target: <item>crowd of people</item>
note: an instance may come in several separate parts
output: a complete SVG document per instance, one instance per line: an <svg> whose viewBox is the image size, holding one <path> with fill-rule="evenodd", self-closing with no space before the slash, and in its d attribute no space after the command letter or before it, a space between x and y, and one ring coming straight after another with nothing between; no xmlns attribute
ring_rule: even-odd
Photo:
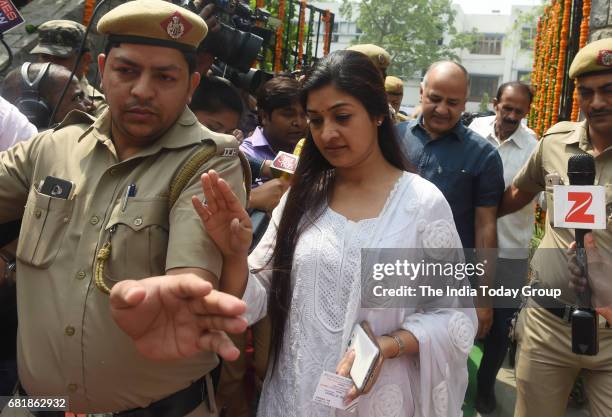
<svg viewBox="0 0 612 417"><path fill-rule="evenodd" d="M463 123L471 76L458 61L432 62L422 78L419 107L411 116L402 112L403 81L388 74L392 55L376 45L358 45L326 55L300 74L276 74L252 95L208 71L213 59L198 47L209 31L219 30L208 5L200 15L163 0L134 0L111 9L97 22L97 31L108 40L97 60L101 80L87 80L87 69L95 57L81 24L63 19L41 24L31 61L15 67L1 82L0 112L0 397L68 397L70 413L124 417L287 416L460 417L468 385L468 357L476 341L482 340L483 356L477 374L475 408L484 416L496 410L495 381L510 346L516 344L516 417L562 417L576 376L583 375L591 417L611 416L612 296L607 265L612 265L612 72L611 38L593 41L578 52L568 72L576 83L582 122L559 122L540 138L524 123L534 98L531 86L517 80L501 84L492 103L494 114ZM364 273L375 256L393 248L444 261L484 263L484 276L453 280L452 286L562 289L559 298L541 296L501 301L479 292L476 297L416 298L412 303L371 308L364 299ZM569 184L567 162L573 155L591 155L595 165L595 184L604 187L607 228L586 233L587 268L580 262L573 229L554 227L554 185ZM313 400L323 374L334 373L349 379L357 355L350 342L357 323L365 325L380 354L365 388L354 385L341 395L351 410L336 409ZM572 352L572 317L583 294L591 293L599 351L593 356ZM529 250L534 220L533 202L542 198L549 212L544 238L531 259ZM12 405L2 408L1 416L64 417L64 411L30 410ZM299 163L291 176L274 165L280 154L299 152Z"/></svg>

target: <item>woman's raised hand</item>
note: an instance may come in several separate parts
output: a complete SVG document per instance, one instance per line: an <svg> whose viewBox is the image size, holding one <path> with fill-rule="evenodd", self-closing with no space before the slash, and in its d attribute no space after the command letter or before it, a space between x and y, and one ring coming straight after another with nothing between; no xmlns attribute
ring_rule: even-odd
<svg viewBox="0 0 612 417"><path fill-rule="evenodd" d="M196 196L192 197L192 203L209 235L218 247L224 257L246 257L252 241L252 224L249 216L229 186L213 169L201 175L201 181L205 199L203 203Z"/></svg>

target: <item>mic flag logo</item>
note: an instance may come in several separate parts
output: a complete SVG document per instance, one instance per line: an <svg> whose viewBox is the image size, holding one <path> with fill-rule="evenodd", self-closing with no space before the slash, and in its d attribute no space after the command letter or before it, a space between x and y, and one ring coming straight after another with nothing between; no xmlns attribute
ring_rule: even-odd
<svg viewBox="0 0 612 417"><path fill-rule="evenodd" d="M282 171L292 175L295 171L297 167L299 159L299 156L291 154L281 151L279 151L272 164L272 167L280 171Z"/></svg>
<svg viewBox="0 0 612 417"><path fill-rule="evenodd" d="M591 193L585 192L568 192L568 200L575 202L573 206L570 210L565 217L565 222L589 223L593 223L594 219L594 215L591 214L587 214L587 211L590 207L593 201L593 197Z"/></svg>
<svg viewBox="0 0 612 417"><path fill-rule="evenodd" d="M16 27L24 22L23 18L13 3L9 0L0 0L0 34L4 33Z"/></svg>
<svg viewBox="0 0 612 417"><path fill-rule="evenodd" d="M607 225L606 216L606 206L605 187L601 186L569 186L557 185L553 187L554 211L554 227L577 229L606 229Z"/></svg>

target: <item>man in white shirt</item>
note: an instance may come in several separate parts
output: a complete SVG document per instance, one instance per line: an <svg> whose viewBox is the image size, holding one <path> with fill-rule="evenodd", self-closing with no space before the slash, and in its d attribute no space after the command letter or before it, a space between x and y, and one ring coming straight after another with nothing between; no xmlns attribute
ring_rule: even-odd
<svg viewBox="0 0 612 417"><path fill-rule="evenodd" d="M505 188L509 188L514 177L529 158L536 145L537 135L521 122L529 111L532 102L533 94L529 86L520 82L510 82L501 85L493 102L496 115L474 119L469 127L497 147L503 163ZM522 210L497 220L497 233L499 249L495 285L520 289L526 283L528 260L528 250L533 228L533 206L528 204ZM493 324L484 342L484 353L477 376L478 393L475 406L480 413L485 414L493 412L496 407L494 388L496 377L505 357L508 346L508 333L510 321L518 306L520 300L496 299Z"/></svg>
<svg viewBox="0 0 612 417"><path fill-rule="evenodd" d="M35 126L28 121L27 117L22 114L15 106L0 96L0 151L3 151L11 147L19 141L26 140L38 133L38 131Z"/></svg>
<svg viewBox="0 0 612 417"><path fill-rule="evenodd" d="M30 138L39 132L15 106L0 96L0 152L5 150L17 143ZM0 336L4 340L16 340L17 318L15 285L5 280L6 266L2 252L2 247L0 243L0 315L2 319L0 323ZM6 396L11 394L17 379L16 351L15 343L7 343L0 348L0 396Z"/></svg>

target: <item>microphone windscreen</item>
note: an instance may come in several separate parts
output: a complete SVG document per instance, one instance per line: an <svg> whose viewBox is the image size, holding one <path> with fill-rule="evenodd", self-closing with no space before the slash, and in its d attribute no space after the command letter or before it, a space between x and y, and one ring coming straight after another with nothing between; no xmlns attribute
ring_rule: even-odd
<svg viewBox="0 0 612 417"><path fill-rule="evenodd" d="M593 157L588 154L578 154L570 157L568 161L568 175L571 185L593 185L595 180L595 162Z"/></svg>

